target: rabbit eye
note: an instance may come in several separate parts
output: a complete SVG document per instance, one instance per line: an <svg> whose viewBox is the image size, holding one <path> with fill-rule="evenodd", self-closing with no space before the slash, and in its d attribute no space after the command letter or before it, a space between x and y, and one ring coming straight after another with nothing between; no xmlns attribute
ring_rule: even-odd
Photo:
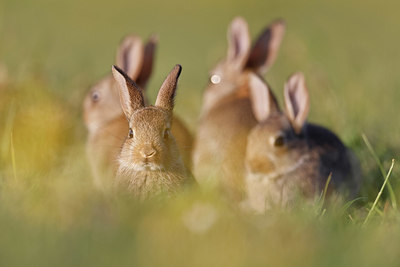
<svg viewBox="0 0 400 267"><path fill-rule="evenodd" d="M275 147L280 147L284 145L285 141L283 136L281 135L277 137L276 137L273 143Z"/></svg>
<svg viewBox="0 0 400 267"><path fill-rule="evenodd" d="M98 91L97 93L96 91L92 93L92 98L93 102L98 102L100 98L99 93L98 95Z"/></svg>
<svg viewBox="0 0 400 267"><path fill-rule="evenodd" d="M165 129L164 132L164 139L165 139L169 138L170 134L170 130L169 129Z"/></svg>
<svg viewBox="0 0 400 267"><path fill-rule="evenodd" d="M133 131L130 127L129 132L129 134L128 135L129 139L133 138L134 133L133 132Z"/></svg>
<svg viewBox="0 0 400 267"><path fill-rule="evenodd" d="M211 76L210 81L214 84L219 84L221 81L221 76L220 76L216 74L215 74Z"/></svg>

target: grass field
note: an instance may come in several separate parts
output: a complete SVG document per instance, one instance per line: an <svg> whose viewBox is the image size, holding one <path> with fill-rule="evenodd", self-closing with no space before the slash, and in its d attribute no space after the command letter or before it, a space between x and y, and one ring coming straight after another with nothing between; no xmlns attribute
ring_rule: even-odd
<svg viewBox="0 0 400 267"><path fill-rule="evenodd" d="M190 3L182 0L137 2L133 1L100 1L0 0L0 266L259 266L400 266L400 161L400 122L398 118L400 97L399 53L400 35L399 1L391 0L378 2L357 0L319 1L271 1L251 0L247 1L207 0ZM290 211L274 211L264 216L250 216L239 213L213 191L199 190L184 192L176 198L166 201L151 201L140 205L122 196L104 195L93 188L84 148L86 133L82 120L82 100L90 85L111 70L117 45L124 35L134 33L146 38L152 33L159 33L159 44L154 74L148 86L152 100L169 70L178 63L183 66L178 92L176 111L195 133L202 92L207 82L209 69L226 54L226 28L235 15L242 15L248 20L252 36L257 35L261 29L273 19L280 17L287 21L287 31L277 62L266 77L281 101L284 81L292 73L300 70L305 73L311 98L310 120L331 128L359 157L365 175L360 198L353 202L319 206L299 205ZM370 211L392 163L396 159L389 181L375 207Z"/></svg>

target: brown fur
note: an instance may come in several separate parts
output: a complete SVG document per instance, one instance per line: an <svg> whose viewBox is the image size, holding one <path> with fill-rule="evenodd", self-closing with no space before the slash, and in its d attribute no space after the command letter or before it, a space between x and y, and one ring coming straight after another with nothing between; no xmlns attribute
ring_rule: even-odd
<svg viewBox="0 0 400 267"><path fill-rule="evenodd" d="M168 76L160 89L155 106L144 106L143 101L142 91L132 83L122 70L113 67L113 75L116 80L125 79L127 83L118 83L121 100L125 102L122 106L124 109L129 106L128 110L123 110L127 116L129 128L131 133L126 139L122 147L118 161L119 165L116 180L118 186L126 189L140 199L144 199L164 193L171 195L180 189L190 178L188 170L185 167L181 158L177 144L173 135L170 131L172 120L172 112L173 106L168 106L167 103L173 103L177 82L181 69L178 64Z"/></svg>
<svg viewBox="0 0 400 267"><path fill-rule="evenodd" d="M84 121L88 129L87 154L88 158L94 178L95 185L99 188L109 188L108 184L112 183L117 167L117 157L120 151L129 129L125 116L121 108L118 92L116 88L117 84L112 75L108 75L97 83L91 88L84 101ZM153 64L157 40L153 35L144 47L140 38L131 34L123 40L117 52L116 61L117 65L127 71L131 80L136 80L139 87L145 89L147 82L151 75ZM191 134L181 120L174 116L171 132L177 137L179 150L181 151L186 167L191 168L191 156L192 138ZM144 93L143 97L144 103L149 103ZM95 93L98 99L96 101L92 98Z"/></svg>
<svg viewBox="0 0 400 267"><path fill-rule="evenodd" d="M256 120L252 112L249 96L249 88L248 75L252 72L263 74L275 60L284 30L284 25L282 21L278 21L272 24L261 33L252 49L246 21L241 18L236 18L232 22L228 31L228 49L227 58L218 64L211 73L211 82L204 92L202 109L193 154L193 165L195 177L199 182L206 183L219 184L233 199L241 200L244 190L243 178L244 170L244 159L248 133L256 124ZM215 77L220 83L213 81ZM269 37L265 37L266 33Z"/></svg>
<svg viewBox="0 0 400 267"><path fill-rule="evenodd" d="M346 193L354 195L357 191L360 180L358 166L354 163L351 153L343 144L335 134L322 127L305 122L308 110L308 92L302 75L297 73L290 78L284 93L289 95L289 91L294 94L292 98L285 98L287 110L285 114L280 111L272 92L263 93L269 89L266 84L259 83L259 87L252 91L257 102L253 102L253 110L257 118L262 118L249 135L246 153L246 168L247 172L246 179L248 202L252 208L258 212L262 212L274 206L289 206L300 193L310 199L322 191L329 176L332 175L330 189L342 190ZM258 105L264 105L270 107L264 110ZM252 79L261 79L253 75ZM304 93L297 93L298 89Z"/></svg>

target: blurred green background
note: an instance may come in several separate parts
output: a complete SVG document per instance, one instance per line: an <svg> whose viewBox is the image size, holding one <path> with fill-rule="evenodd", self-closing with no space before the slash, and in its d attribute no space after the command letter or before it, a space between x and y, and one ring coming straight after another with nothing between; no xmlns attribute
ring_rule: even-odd
<svg viewBox="0 0 400 267"><path fill-rule="evenodd" d="M383 181L377 162L368 150L360 135L366 134L386 172L392 158L398 159L400 148L400 123L398 118L400 95L399 54L400 3L394 0L380 1L343 0L333 1L280 1L276 0L216 1L101 1L0 0L0 266L112 266L136 265L205 266L252 266L269 264L273 266L351 266L355 265L374 266L378 264L396 266L400 265L400 214L395 204L385 191L371 222L366 228L361 226ZM239 14L248 21L251 34L254 38L268 23L277 18L284 18L287 23L287 31L276 63L266 77L281 100L284 81L294 71L304 71L311 97L310 120L332 128L360 159L365 176L361 199L349 209L333 206L323 210L313 207L301 207L290 212L274 212L265 216L242 216L214 192L195 190L164 202L155 201L141 205L122 197L104 195L93 189L84 148L86 132L81 119L83 98L91 84L110 72L118 43L125 35L134 33L146 39L153 33L160 35L154 72L148 88L153 99L160 85L172 66L178 63L183 66L178 92L176 111L195 133L202 92L208 80L208 72L226 53L226 31L231 20ZM398 163L390 179L396 196L400 200Z"/></svg>

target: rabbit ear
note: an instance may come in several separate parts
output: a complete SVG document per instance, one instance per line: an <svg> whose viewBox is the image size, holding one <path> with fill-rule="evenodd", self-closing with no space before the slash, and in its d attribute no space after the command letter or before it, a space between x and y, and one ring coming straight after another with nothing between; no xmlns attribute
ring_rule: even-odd
<svg viewBox="0 0 400 267"><path fill-rule="evenodd" d="M282 20L276 20L263 31L259 36L255 43L250 52L246 67L254 70L260 74L264 75L274 62L277 56L280 46L282 40L285 32L285 22Z"/></svg>
<svg viewBox="0 0 400 267"><path fill-rule="evenodd" d="M250 94L253 113L258 122L261 122L267 119L270 115L274 113L279 112L279 107L277 103L276 99L272 92L268 86L260 77L253 73L250 73L249 76Z"/></svg>
<svg viewBox="0 0 400 267"><path fill-rule="evenodd" d="M227 62L232 65L239 69L244 69L249 54L251 42L247 23L244 19L240 17L236 17L231 23L228 32L228 45Z"/></svg>
<svg viewBox="0 0 400 267"><path fill-rule="evenodd" d="M177 84L182 68L180 65L176 65L169 74L163 83L158 93L155 105L162 108L172 111L174 106L174 100Z"/></svg>
<svg viewBox="0 0 400 267"><path fill-rule="evenodd" d="M307 118L309 110L309 96L305 81L304 75L299 72L292 75L288 80L285 85L284 94L287 114L296 133L300 133L305 122Z"/></svg>
<svg viewBox="0 0 400 267"><path fill-rule="evenodd" d="M137 109L144 107L144 100L142 90L136 85L134 81L129 78L126 73L116 66L112 66L112 73L117 84L122 109L128 120L129 120L134 111Z"/></svg>
<svg viewBox="0 0 400 267"><path fill-rule="evenodd" d="M117 51L116 60L116 65L126 73L132 80L136 80L142 68L143 60L143 52L144 50L142 40L138 37L134 35L130 35L125 37L121 43Z"/></svg>
<svg viewBox="0 0 400 267"><path fill-rule="evenodd" d="M145 88L150 76L152 72L155 55L156 47L158 42L158 38L156 35L152 35L147 43L144 48L143 61L140 72L136 80L137 84L141 87L139 88Z"/></svg>

